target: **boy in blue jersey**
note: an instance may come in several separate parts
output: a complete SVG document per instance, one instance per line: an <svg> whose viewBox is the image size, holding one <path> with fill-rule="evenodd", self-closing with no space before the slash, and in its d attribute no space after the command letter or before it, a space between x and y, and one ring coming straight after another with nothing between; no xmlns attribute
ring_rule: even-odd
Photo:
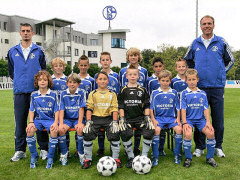
<svg viewBox="0 0 240 180"><path fill-rule="evenodd" d="M198 73L195 69L188 69L185 74L187 83L189 87L181 93L181 110L182 122L184 137L183 145L185 153L185 161L183 165L185 167L190 167L192 159L191 150L192 145L191 141L192 137L192 129L194 126L197 128L207 136L207 152L206 159L207 157L206 163L214 167L218 166L213 158L215 145L216 143L214 135L214 130L210 122L208 104L206 93L202 90L198 89L197 84L199 80Z"/></svg>
<svg viewBox="0 0 240 180"><path fill-rule="evenodd" d="M118 74L110 69L110 66L112 62L111 56L109 52L102 52L100 58L100 63L102 66L102 70L100 71L103 71L107 73L109 78L109 82L107 88L112 91L116 93L117 94L119 93L120 87L118 80ZM98 134L98 140L99 148L97 152L97 156L100 157L104 155L105 146L104 148L105 133L104 131L100 131ZM96 82L97 73L94 78L95 80L95 89L99 88Z"/></svg>
<svg viewBox="0 0 240 180"><path fill-rule="evenodd" d="M38 91L34 91L31 95L31 102L29 112L29 123L26 129L27 134L27 138L26 138L31 156L30 168L36 168L37 164L38 156L36 149L36 140L34 134L37 130L47 129L48 133L50 130L49 150L47 160L47 164L46 168L48 169L52 168L53 164L53 160L56 146L58 142L58 129L59 107L58 105L57 94L49 89L52 87L52 79L50 74L47 71L43 70L37 73L34 78L34 84L35 88L39 89ZM62 161L62 165L64 165L63 163Z"/></svg>
<svg viewBox="0 0 240 180"><path fill-rule="evenodd" d="M67 83L68 89L64 90L61 94L59 120L59 136L60 134L59 141L59 145L61 149L65 149L67 148L66 143L66 132L71 128L75 128L75 129L77 133L77 140L78 144L77 148L80 161L81 166L82 165L84 161L83 142L83 132L84 124L83 120L84 112L84 107L86 107L86 104L85 91L78 88L81 82L81 81L80 77L75 73L73 73L69 75L67 79ZM67 163L67 159L66 155L63 154L65 153L61 153L60 161L65 161L65 163Z"/></svg>
<svg viewBox="0 0 240 180"><path fill-rule="evenodd" d="M174 161L176 164L180 164L181 160L179 155L181 150L182 144L182 129L180 121L180 108L179 99L176 90L170 88L171 79L172 75L170 71L166 70L162 70L159 74L158 78L161 85L158 89L153 91L151 97L150 104L151 102L150 108L150 112L153 123L155 127L155 134L153 138L152 148L153 152L153 166L159 165L158 164L158 160L159 152L158 148L159 140L159 136L162 129L171 128L173 128L176 133L175 138Z"/></svg>
<svg viewBox="0 0 240 180"><path fill-rule="evenodd" d="M142 59L142 56L140 50L136 48L132 47L127 51L126 58L128 63L129 61L129 65L126 67L121 69L119 73L119 79L120 87L122 88L126 85L128 84L128 80L126 77L127 68L131 65L139 69L139 77L137 81L137 83L141 86L146 88L146 81L148 77L148 73L146 69L140 66L139 64ZM139 155L140 153L140 149L139 149L141 138L141 136L140 131L136 130L135 132L134 130L134 153L135 155Z"/></svg>
<svg viewBox="0 0 240 180"><path fill-rule="evenodd" d="M88 74L88 70L90 67L89 60L87 56L85 55L83 55L79 58L78 63L78 67L80 71L79 75L81 80L81 82L79 88L84 90L86 95L86 99L87 99L90 92L94 90L94 84L95 80ZM76 144L76 148L77 150L78 149L77 138L77 132L75 135ZM76 150L75 155L73 156L77 157L78 155L78 151ZM85 119L85 111L83 119L84 118Z"/></svg>
<svg viewBox="0 0 240 180"><path fill-rule="evenodd" d="M178 93L178 97L180 98L180 93L187 88L188 85L187 84L185 80L185 73L188 68L186 61L186 60L179 58L178 59L175 64L175 69L178 73L176 77L172 79L171 86L171 88L175 89Z"/></svg>
<svg viewBox="0 0 240 180"><path fill-rule="evenodd" d="M154 58L152 63L153 67L154 73L151 77L148 78L146 82L147 86L147 89L150 96L151 96L152 92L160 87L160 83L158 79L159 73L164 69L164 65L163 60L159 57L155 57L157 58ZM164 130L163 129L160 133L159 151L159 155L161 156L165 156L167 154L164 151L164 147L166 136L166 131Z"/></svg>

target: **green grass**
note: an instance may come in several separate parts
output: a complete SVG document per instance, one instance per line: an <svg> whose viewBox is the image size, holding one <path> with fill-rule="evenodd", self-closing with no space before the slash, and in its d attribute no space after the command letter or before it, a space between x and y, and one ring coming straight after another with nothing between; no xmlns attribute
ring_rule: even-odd
<svg viewBox="0 0 240 180"><path fill-rule="evenodd" d="M71 158L68 165L64 167L60 165L59 161L55 161L55 165L53 169L49 170L45 169L46 162L41 160L38 161L38 167L33 170L29 168L30 154L27 149L27 158L18 162L9 162L10 159L14 153L14 124L13 101L12 91L8 90L0 91L0 137L0 179L85 179L83 180L92 179L138 179L136 180L145 179L238 179L240 175L240 157L239 153L240 145L239 140L240 134L239 130L240 126L239 120L240 116L239 106L240 108L240 89L225 89L225 131L223 148L227 158L222 158L214 157L219 165L219 168L213 168L205 163L205 156L198 158L194 157L190 168L186 169L180 165L175 165L173 162L173 153L165 147L166 157L161 157L158 166L152 169L150 173L146 175L138 175L133 172L132 169L122 168L117 170L116 174L110 177L103 177L99 175L96 169L96 166L98 159L95 154L97 150L97 141L94 142L93 159L93 165L90 169L82 170L76 158ZM72 131L71 136L71 144L70 151L73 153L75 151L74 134ZM122 146L120 157L124 166L127 160L127 159L124 155L124 151ZM106 155L109 155L109 143L106 142Z"/></svg>

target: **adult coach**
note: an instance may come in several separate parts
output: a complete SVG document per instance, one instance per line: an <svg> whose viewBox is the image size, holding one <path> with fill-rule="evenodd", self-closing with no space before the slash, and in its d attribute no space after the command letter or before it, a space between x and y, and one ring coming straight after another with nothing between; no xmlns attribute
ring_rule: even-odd
<svg viewBox="0 0 240 180"><path fill-rule="evenodd" d="M20 34L22 41L17 45L11 48L8 53L8 68L9 74L13 82L14 103L15 125L15 153L13 157L12 157L10 161L17 161L21 159L26 157L26 135L27 119L29 110L30 102L30 96L34 89L34 76L38 71L42 69L46 69L46 62L44 53L42 49L38 46L32 43L32 37L34 34L32 26L26 23L21 25L20 30Z"/></svg>
<svg viewBox="0 0 240 180"><path fill-rule="evenodd" d="M224 89L226 78L226 73L230 70L234 63L234 58L230 48L224 38L217 36L213 33L214 26L214 18L206 14L200 21L200 26L203 34L199 38L195 39L189 48L184 58L187 62L189 68L195 68L198 72L200 81L199 79L198 87L203 90L207 93L208 102L211 108L212 125L213 125L215 132L216 145L215 148L215 154L219 157L226 157L222 150L223 137L224 131ZM194 138L196 145L196 149L193 155L199 157L205 152L202 150L206 148L205 141L205 137L199 131L195 133Z"/></svg>

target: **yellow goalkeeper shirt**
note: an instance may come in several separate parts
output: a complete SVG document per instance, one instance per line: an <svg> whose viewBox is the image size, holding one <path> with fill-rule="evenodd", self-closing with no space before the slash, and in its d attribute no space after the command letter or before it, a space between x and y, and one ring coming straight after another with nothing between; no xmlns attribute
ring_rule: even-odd
<svg viewBox="0 0 240 180"><path fill-rule="evenodd" d="M105 91L101 91L95 90L89 94L87 102L87 110L88 110L92 111L92 115L102 117L111 116L113 112L118 111L118 104L117 97L115 93L109 90Z"/></svg>

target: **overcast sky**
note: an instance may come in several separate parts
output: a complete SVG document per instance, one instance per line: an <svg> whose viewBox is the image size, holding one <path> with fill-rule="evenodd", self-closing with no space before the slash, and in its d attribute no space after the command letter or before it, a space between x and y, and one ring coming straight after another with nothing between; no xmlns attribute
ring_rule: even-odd
<svg viewBox="0 0 240 180"><path fill-rule="evenodd" d="M117 10L117 15L115 19L111 21L111 27L114 29L130 29L131 32L127 33L126 47L128 48L133 46L142 49L152 49L157 50L157 46L164 44L174 45L175 47L182 46L189 46L192 41L195 37L196 15L196 0L23 0L7 0L2 2L0 8L0 14L13 15L18 15L44 21L55 17L75 22L74 29L87 33L96 33L100 30L108 29L108 21L103 18L102 13L103 8L108 5L114 6ZM199 4L199 19L206 14L212 15L215 19L215 34L224 37L234 50L240 50L240 24L239 20L240 16L240 0L198 0ZM198 31L200 36L201 32L199 27Z"/></svg>

